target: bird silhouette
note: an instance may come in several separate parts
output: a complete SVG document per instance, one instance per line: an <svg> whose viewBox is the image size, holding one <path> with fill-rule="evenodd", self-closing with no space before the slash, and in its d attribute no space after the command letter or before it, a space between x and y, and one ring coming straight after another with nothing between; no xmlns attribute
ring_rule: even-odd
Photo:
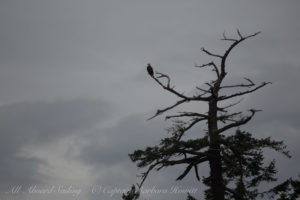
<svg viewBox="0 0 300 200"><path fill-rule="evenodd" d="M149 62L147 65L147 71L149 75L153 77L154 75L153 69L151 65L150 64Z"/></svg>

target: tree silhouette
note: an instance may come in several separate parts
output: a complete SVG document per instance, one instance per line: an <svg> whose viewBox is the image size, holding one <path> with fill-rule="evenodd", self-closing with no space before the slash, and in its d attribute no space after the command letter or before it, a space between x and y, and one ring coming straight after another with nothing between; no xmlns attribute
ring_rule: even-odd
<svg viewBox="0 0 300 200"><path fill-rule="evenodd" d="M222 166L225 189L225 195L226 199L246 200L255 199L259 196L263 196L270 193L269 191L259 191L258 188L261 182L272 182L277 180L275 177L276 173L275 164L275 160L272 160L268 165L264 165L263 149L268 148L279 152L288 157L290 157L289 153L282 141L274 141L269 138L259 139L253 138L251 134L246 132L241 131L238 129L235 134L227 137L223 136L221 140L222 147L221 148ZM210 189L206 191L207 200L212 196L212 192ZM203 180L208 186L210 184L205 181L210 178L209 177Z"/></svg>
<svg viewBox="0 0 300 200"><path fill-rule="evenodd" d="M176 180L181 180L192 171L194 171L196 179L200 181L200 175L198 171L198 165L205 162L209 162L210 172L209 176L202 180L209 188L206 192L206 199L218 200L231 199L255 199L259 194L264 195L256 190L249 190L249 188L258 186L261 181L274 181L275 167L274 160L268 165L263 167L263 161L262 148L270 148L289 156L288 152L284 150L285 147L282 142L273 141L268 138L259 140L252 138L251 134L246 133L238 130L235 135L225 135L224 133L248 123L259 110L253 109L248 110L250 114L246 115L242 112L230 112L230 108L240 103L241 98L234 103L229 103L225 106L220 106L221 103L252 93L261 88L271 83L269 82L264 82L257 84L250 79L245 77L243 83L230 85L224 85L223 82L227 75L226 62L233 49L242 42L259 34L260 32L245 36L237 30L238 38L229 38L223 33L222 41L223 40L231 43L222 55L210 52L204 48L200 49L209 56L212 57L212 61L206 64L195 66L200 69L209 68L215 73L215 78L209 82L205 83L205 87L195 87L200 93L196 95L189 96L175 89L171 83L171 79L168 75L156 71L149 76L165 90L178 97L179 100L170 106L160 109L149 119L156 117L181 105L192 102L204 103L208 105L208 110L204 113L186 111L180 112L174 115L167 115L165 119L172 120L173 124L167 131L172 135L161 140L160 144L140 150L135 151L129 155L132 161L137 163L138 168L148 168L145 172L141 174L141 181L137 186L139 190L151 171L156 170L158 171L164 168L177 165L184 165L187 167L179 175ZM193 126L203 121L207 123L206 131L199 134L199 138L193 139L187 139L186 134ZM133 186L127 195L123 194L123 199L129 199L129 194L135 194L136 200L139 195L139 191ZM234 189L227 186L234 181ZM196 199L189 194L188 199ZM274 194L275 190L269 192ZM233 90L233 93L228 93Z"/></svg>

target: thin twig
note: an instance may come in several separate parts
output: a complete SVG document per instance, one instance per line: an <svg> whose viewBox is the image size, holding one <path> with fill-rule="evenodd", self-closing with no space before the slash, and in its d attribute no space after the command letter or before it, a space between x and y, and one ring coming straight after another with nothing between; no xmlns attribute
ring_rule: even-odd
<svg viewBox="0 0 300 200"><path fill-rule="evenodd" d="M207 54L211 56L221 58L222 60L222 56L218 55L219 54L214 54L210 52L203 47L200 49Z"/></svg>

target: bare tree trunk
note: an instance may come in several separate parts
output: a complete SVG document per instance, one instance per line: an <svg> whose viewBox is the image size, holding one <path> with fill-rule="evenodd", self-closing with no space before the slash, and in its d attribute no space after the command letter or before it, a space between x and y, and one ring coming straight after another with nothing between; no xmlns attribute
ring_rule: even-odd
<svg viewBox="0 0 300 200"><path fill-rule="evenodd" d="M212 197L213 200L224 200L224 190L222 172L221 163L221 159L220 152L218 151L211 151L212 153L212 157L209 162L210 168L211 185ZM217 147L220 145L216 146Z"/></svg>
<svg viewBox="0 0 300 200"><path fill-rule="evenodd" d="M222 171L222 167L220 151L220 144L219 135L217 132L218 128L217 121L217 98L213 98L209 103L209 112L208 127L210 142L210 146L209 151L210 155L211 155L209 160L210 170L210 176L211 180L210 181L212 193L212 199L215 200L224 200L224 194L225 194L223 182Z"/></svg>

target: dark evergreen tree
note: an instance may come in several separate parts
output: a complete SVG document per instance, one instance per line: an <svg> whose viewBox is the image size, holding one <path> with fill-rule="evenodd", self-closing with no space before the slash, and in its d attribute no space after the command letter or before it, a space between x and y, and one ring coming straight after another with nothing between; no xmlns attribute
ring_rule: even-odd
<svg viewBox="0 0 300 200"><path fill-rule="evenodd" d="M168 129L170 136L161 140L160 144L140 150L135 151L129 155L132 161L137 163L138 168L147 167L147 170L141 174L141 182L137 184L138 190L134 187L128 193L123 195L123 200L137 199L139 195L139 191L150 172L156 170L176 165L186 165L186 167L177 178L176 180L182 180L189 172L194 171L196 179L200 181L200 175L198 171L198 165L205 162L209 162L210 172L209 176L203 179L204 183L210 188L206 191L206 199L216 200L233 199L255 199L259 194L264 195L256 189L260 182L267 181L275 181L274 176L276 173L274 160L268 166L263 166L263 148L271 148L288 156L288 152L284 150L285 147L282 142L273 141L269 138L259 140L254 138L248 133L242 132L238 130L235 135L229 136L227 131L241 126L249 122L258 110L253 109L249 109L250 115L244 115L243 112L230 112L230 108L241 102L241 100L222 106L227 101L253 92L269 84L269 82L264 82L257 84L248 78L244 78L245 83L229 85L224 85L223 82L228 72L226 70L226 62L229 55L234 48L243 41L249 38L256 36L259 32L245 37L237 30L238 38L227 38L224 32L222 40L232 43L222 55L213 53L203 48L202 51L212 57L212 61L206 64L200 65L195 67L202 68L211 68L215 73L216 77L211 81L206 83L206 88L195 86L200 93L192 96L188 96L181 92L175 90L168 75L158 72L150 76L155 81L165 90L180 98L177 102L165 108L157 110L156 114L151 119L186 103L193 102L206 103L208 106L208 111L203 113L184 111L174 115L168 115L164 118L173 120L173 126ZM207 124L206 131L199 133L199 138L189 138L185 135L193 126L203 121ZM193 200L196 198L188 194L188 200ZM270 190L269 193L277 194ZM235 185L231 189L229 185Z"/></svg>
<svg viewBox="0 0 300 200"><path fill-rule="evenodd" d="M300 175L297 179L290 178L278 185L272 189L266 192L265 195L263 193L263 196L266 196L270 199L283 200L296 200L300 198Z"/></svg>
<svg viewBox="0 0 300 200"><path fill-rule="evenodd" d="M289 153L282 141L276 141L269 139L271 138L257 139L253 138L251 134L237 130L234 136L223 136L221 140L221 151L223 176L225 188L225 195L226 199L245 200L250 200L257 199L257 197L265 194L266 192L257 190L261 182L272 182L277 180L275 177L276 173L275 164L275 160L272 160L269 164L265 165L263 151L266 148L272 149L288 157L290 157ZM206 194L208 200L212 191L207 189Z"/></svg>
<svg viewBox="0 0 300 200"><path fill-rule="evenodd" d="M241 131L238 129L234 135L226 136L222 136L221 149L222 165L224 185L225 185L225 199L232 200L245 200L264 199L287 200L295 200L300 197L300 176L298 180L290 178L278 185L266 191L258 190L262 183L268 183L277 181L275 176L277 172L275 166L275 160L271 160L269 164L265 164L265 158L264 160L263 150L268 148L280 153L289 158L291 157L284 144L283 141L273 141L270 137L259 139L254 138L250 133ZM205 190L206 199L212 199L212 193L211 189ZM208 187L210 183L209 178L211 177L207 177L202 180ZM187 199L191 198L190 194Z"/></svg>

